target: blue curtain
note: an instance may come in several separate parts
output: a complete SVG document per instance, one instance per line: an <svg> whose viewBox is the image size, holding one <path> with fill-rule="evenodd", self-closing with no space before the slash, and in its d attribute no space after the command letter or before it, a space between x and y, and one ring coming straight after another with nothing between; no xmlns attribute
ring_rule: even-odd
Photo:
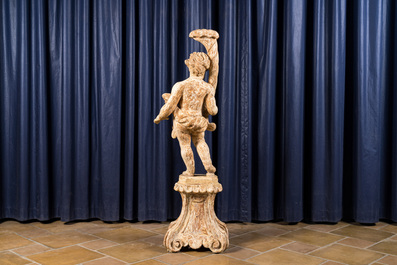
<svg viewBox="0 0 397 265"><path fill-rule="evenodd" d="M220 72L217 93L218 115L212 118L218 129L206 136L223 190L217 197L216 212L222 221L283 220L288 221L337 222L344 218L364 223L373 223L383 219L397 222L397 50L397 4L392 0L312 0L302 1L184 0L157 1L101 0L30 1L8 0L0 3L0 217L20 220L60 218L65 221L93 218L105 220L164 220L176 218L180 211L181 199L172 187L184 169L177 141L171 139L171 121L155 125L153 120L163 103L161 95L170 91L173 84L186 78L189 73L183 62L193 51L205 51L201 44L188 38L189 31L200 28L209 28L219 31ZM205 171L197 159L198 173Z"/></svg>

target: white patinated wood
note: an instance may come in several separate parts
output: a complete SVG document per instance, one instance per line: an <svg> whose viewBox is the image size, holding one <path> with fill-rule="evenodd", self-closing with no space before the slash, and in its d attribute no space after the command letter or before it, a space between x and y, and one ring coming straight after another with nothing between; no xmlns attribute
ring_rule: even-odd
<svg viewBox="0 0 397 265"><path fill-rule="evenodd" d="M173 114L173 123L172 138L178 138L181 150L181 155L186 166L186 170L180 175L179 180L173 188L181 194L183 203L181 213L178 219L171 223L164 239L164 244L169 252L178 252L183 247L191 246L194 250L203 246L218 254L229 246L229 237L226 225L217 218L214 211L214 202L216 194L222 190L222 186L218 181L218 177L214 174L216 170L212 163L208 146L204 138L205 130L214 131L216 127L215 123L210 123L208 119L209 115L216 115L218 111L215 99L219 68L219 60L217 40L220 36L216 31L203 29L199 29L191 32L189 36L203 44L207 50L207 54L200 52L193 52L185 62L189 69L190 77L183 81L176 83L173 87L171 93L162 94L165 103L154 121L157 125L161 120L167 119L169 115ZM194 159L191 142L193 142L208 175L194 175L195 171ZM209 71L209 82L204 82L204 77L207 70Z"/></svg>
<svg viewBox="0 0 397 265"><path fill-rule="evenodd" d="M227 226L217 218L214 211L214 202L216 194L222 191L222 185L218 182L218 178L214 175L210 176L190 176L180 175L179 180L175 185L174 189L180 193L182 198L182 210L178 219L170 224L164 239L164 244L169 252L176 252L180 251L182 247L190 247L194 249L198 249L202 246L209 248L212 252L217 253L223 252L229 245L229 238Z"/></svg>

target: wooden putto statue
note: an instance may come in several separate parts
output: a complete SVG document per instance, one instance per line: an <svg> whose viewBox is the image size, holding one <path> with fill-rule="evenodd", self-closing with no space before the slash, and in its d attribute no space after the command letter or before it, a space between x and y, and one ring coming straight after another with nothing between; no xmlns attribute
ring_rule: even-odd
<svg viewBox="0 0 397 265"><path fill-rule="evenodd" d="M162 96L165 101L165 105L161 109L159 114L154 121L157 124L173 113L174 117L172 137L178 139L180 145L182 157L187 169L183 174L186 175L194 175L195 169L195 165L191 143L192 140L208 174L214 174L216 170L212 163L208 146L205 141L204 134L206 130L214 131L217 125L208 122L208 115L216 115L218 111L215 99L215 94L219 69L219 59L217 41L219 35L216 31L210 30L195 30L190 33L190 37L200 42L206 47L208 54L200 52L195 52L191 54L189 59L185 60L185 64L189 69L190 77L183 81L176 83L172 89L171 94L166 93ZM209 84L203 80L206 70L209 70Z"/></svg>
<svg viewBox="0 0 397 265"><path fill-rule="evenodd" d="M229 245L229 237L226 225L217 218L214 211L214 202L216 194L222 191L222 186L218 181L218 177L214 174L216 170L212 163L208 146L204 138L205 130L214 131L217 125L208 121L208 115L216 115L218 111L215 99L215 94L219 70L219 58L217 40L220 36L215 30L199 29L191 32L189 36L203 44L207 50L207 54L200 52L193 52L185 62L189 69L190 77L183 81L176 83L173 87L171 93L162 94L165 103L154 121L157 125L161 120L165 120L169 115L173 114L173 123L172 138L178 138L181 150L181 155L186 166L186 170L180 175L179 180L175 185L174 189L182 195L182 210L178 219L171 223L164 239L164 244L169 252L177 252L183 247L191 246L194 250L203 246L215 253L223 252ZM195 146L207 173L206 175L195 175L195 166L193 152L191 146L191 140ZM209 73L209 79L208 83L203 80L207 69Z"/></svg>

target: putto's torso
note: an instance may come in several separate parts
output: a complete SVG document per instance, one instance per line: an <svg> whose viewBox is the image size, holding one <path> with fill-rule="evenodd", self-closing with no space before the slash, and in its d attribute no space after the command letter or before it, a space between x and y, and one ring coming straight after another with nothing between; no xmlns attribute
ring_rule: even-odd
<svg viewBox="0 0 397 265"><path fill-rule="evenodd" d="M179 105L180 109L187 114L195 116L202 116L202 110L205 98L211 91L212 86L205 82L204 80L196 78L189 78L181 83L181 90L182 96Z"/></svg>

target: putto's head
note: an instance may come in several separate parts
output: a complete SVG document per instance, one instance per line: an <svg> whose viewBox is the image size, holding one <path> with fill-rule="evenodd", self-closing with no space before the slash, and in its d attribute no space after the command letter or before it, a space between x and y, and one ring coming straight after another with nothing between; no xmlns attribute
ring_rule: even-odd
<svg viewBox="0 0 397 265"><path fill-rule="evenodd" d="M190 58L186 60L185 59L185 63L189 69L190 73L196 76L204 76L206 70L209 69L211 61L207 54L206 54L202 52L195 52L190 54Z"/></svg>

